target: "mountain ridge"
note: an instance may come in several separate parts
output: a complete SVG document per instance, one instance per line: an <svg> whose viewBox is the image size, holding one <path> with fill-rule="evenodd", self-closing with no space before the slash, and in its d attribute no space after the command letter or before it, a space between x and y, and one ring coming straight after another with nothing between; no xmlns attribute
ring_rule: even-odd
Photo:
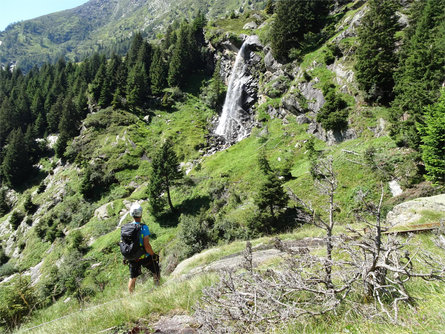
<svg viewBox="0 0 445 334"><path fill-rule="evenodd" d="M142 0L138 1L128 0L91 0L86 3L74 8L12 24L0 33L0 66L12 65L17 66L27 71L37 64L39 66L47 62L53 63L62 57L72 61L79 61L97 52L104 52L111 56L112 52L122 55L127 51L131 37L136 32L143 32L149 39L153 39L169 24L183 18L191 19L200 10L206 12L210 18L222 15L231 10L240 9L247 0L231 0L224 5L222 0L213 0L209 3L205 3L199 0L182 0L178 1L166 0ZM264 0L250 1L250 8L262 7Z"/></svg>

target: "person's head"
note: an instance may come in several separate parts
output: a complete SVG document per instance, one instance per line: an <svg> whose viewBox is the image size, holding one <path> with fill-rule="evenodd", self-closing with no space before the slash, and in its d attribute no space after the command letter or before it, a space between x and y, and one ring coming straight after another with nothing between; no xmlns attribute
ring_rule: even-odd
<svg viewBox="0 0 445 334"><path fill-rule="evenodd" d="M139 220L142 216L142 208L139 203L135 203L131 206L130 210L130 214L135 220Z"/></svg>

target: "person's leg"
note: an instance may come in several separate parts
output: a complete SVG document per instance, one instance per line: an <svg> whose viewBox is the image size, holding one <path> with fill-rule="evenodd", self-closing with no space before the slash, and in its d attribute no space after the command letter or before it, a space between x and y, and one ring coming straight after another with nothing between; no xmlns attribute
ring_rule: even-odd
<svg viewBox="0 0 445 334"><path fill-rule="evenodd" d="M128 284L128 290L130 294L133 293L135 287L135 283L137 278L130 278Z"/></svg>
<svg viewBox="0 0 445 334"><path fill-rule="evenodd" d="M144 263L144 265L145 267L150 270L153 276L153 281L155 286L159 286L160 284L160 270L158 262L153 260L152 257L147 257Z"/></svg>
<svg viewBox="0 0 445 334"><path fill-rule="evenodd" d="M130 294L134 291L136 281L137 277L141 274L141 264L138 262L129 262L130 278L128 284L128 290Z"/></svg>

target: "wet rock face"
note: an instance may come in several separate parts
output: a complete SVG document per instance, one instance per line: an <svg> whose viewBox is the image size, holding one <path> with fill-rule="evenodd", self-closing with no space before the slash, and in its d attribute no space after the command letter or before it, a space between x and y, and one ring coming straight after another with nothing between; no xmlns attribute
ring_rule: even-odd
<svg viewBox="0 0 445 334"><path fill-rule="evenodd" d="M254 52L263 48L257 36L246 36L245 40L240 50L238 52L234 63L232 59L228 64L227 52L225 52L221 58L223 76L228 82L228 90L221 115L215 124L215 134L224 140L227 145L238 141L249 135L251 130L254 125L254 114L251 110L258 99L258 75L256 75L257 70L261 62L261 58Z"/></svg>

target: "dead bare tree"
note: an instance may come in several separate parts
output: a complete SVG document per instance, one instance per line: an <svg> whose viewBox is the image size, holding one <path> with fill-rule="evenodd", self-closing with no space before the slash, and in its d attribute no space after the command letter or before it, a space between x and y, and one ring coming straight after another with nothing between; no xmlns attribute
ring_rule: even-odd
<svg viewBox="0 0 445 334"><path fill-rule="evenodd" d="M244 270L239 272L231 272L221 276L219 283L204 291L204 295L196 310L195 316L202 325L201 332L223 333L256 332L266 332L285 322L308 316L312 317L335 311L341 305L345 305L350 310L368 318L383 317L393 322L398 322L400 304L415 305L415 300L407 288L407 283L414 278L420 278L426 280L445 280L445 267L444 254L431 254L411 244L411 238L404 239L397 236L383 233L385 221L382 217L382 205L384 197L384 187L380 186L380 196L376 204L368 199L367 193L359 192L357 198L361 205L361 214L367 227L363 232L349 227L350 235L334 235L336 205L335 194L338 185L331 157L318 162L313 169L314 181L321 193L327 196L327 215L318 214L311 205L302 201L288 188L288 195L312 214L314 224L326 231L325 243L326 255L315 255L308 250L300 251L288 247L278 239L274 241L277 249L282 252L282 260L279 266L265 270L254 268L250 242L246 246ZM351 292L363 298L349 298Z"/></svg>

